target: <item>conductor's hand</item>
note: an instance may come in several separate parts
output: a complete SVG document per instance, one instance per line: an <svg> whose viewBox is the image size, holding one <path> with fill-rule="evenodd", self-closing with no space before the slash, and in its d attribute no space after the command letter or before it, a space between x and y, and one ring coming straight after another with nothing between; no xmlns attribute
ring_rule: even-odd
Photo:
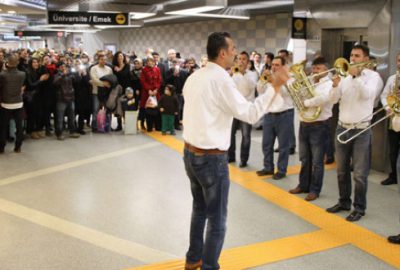
<svg viewBox="0 0 400 270"><path fill-rule="evenodd" d="M286 67L282 67L282 68L275 72L274 72L271 83L276 93L279 93L280 90L283 85L285 85L290 78L290 74L288 68Z"/></svg>

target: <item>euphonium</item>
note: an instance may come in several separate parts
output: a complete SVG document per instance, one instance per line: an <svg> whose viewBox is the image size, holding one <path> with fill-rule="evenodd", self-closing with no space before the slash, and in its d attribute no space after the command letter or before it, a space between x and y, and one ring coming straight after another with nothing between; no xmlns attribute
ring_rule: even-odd
<svg viewBox="0 0 400 270"><path fill-rule="evenodd" d="M390 108L393 112L394 113L398 115L400 112L400 70L398 70L394 79L394 84L393 89L392 89L390 94L387 97L387 103Z"/></svg>
<svg viewBox="0 0 400 270"><path fill-rule="evenodd" d="M301 63L292 65L290 69L291 74L294 76L295 81L291 84L286 86L288 92L292 99L295 106L298 110L303 120L307 122L311 122L317 119L321 112L321 107L307 107L304 105L304 101L311 98L315 97L314 88L306 74L305 74L304 70L305 60Z"/></svg>

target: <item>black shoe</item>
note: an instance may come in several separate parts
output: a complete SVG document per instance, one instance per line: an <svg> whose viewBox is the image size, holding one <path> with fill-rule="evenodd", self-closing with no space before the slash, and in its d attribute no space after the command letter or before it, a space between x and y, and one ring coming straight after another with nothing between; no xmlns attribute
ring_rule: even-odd
<svg viewBox="0 0 400 270"><path fill-rule="evenodd" d="M400 235L396 235L394 236L390 236L387 238L390 243L396 244L400 244Z"/></svg>
<svg viewBox="0 0 400 270"><path fill-rule="evenodd" d="M349 211L350 209L350 207L346 208L348 207L344 207L339 204L337 204L332 207L326 209L327 212L332 213L336 213L342 211Z"/></svg>
<svg viewBox="0 0 400 270"><path fill-rule="evenodd" d="M82 135L85 135L87 133L83 130L79 130L78 133Z"/></svg>
<svg viewBox="0 0 400 270"><path fill-rule="evenodd" d="M181 130L181 127L175 127L175 130Z"/></svg>
<svg viewBox="0 0 400 270"><path fill-rule="evenodd" d="M278 172L274 174L273 177L274 180L279 180L287 176L286 175L285 173Z"/></svg>
<svg viewBox="0 0 400 270"><path fill-rule="evenodd" d="M291 148L289 151L290 156L291 155L294 155L295 153L295 148Z"/></svg>
<svg viewBox="0 0 400 270"><path fill-rule="evenodd" d="M4 148L3 148L1 149L0 150L0 154L4 154Z"/></svg>
<svg viewBox="0 0 400 270"><path fill-rule="evenodd" d="M16 147L15 149L14 147L14 152L17 153L21 153L21 148L20 147Z"/></svg>
<svg viewBox="0 0 400 270"><path fill-rule="evenodd" d="M334 158L328 158L325 160L325 164L327 165L332 164L335 162Z"/></svg>
<svg viewBox="0 0 400 270"><path fill-rule="evenodd" d="M384 180L381 182L381 185L388 185L397 184L397 180L396 179L388 178Z"/></svg>
<svg viewBox="0 0 400 270"><path fill-rule="evenodd" d="M277 149L274 149L274 152L279 152L279 148L275 148Z"/></svg>
<svg viewBox="0 0 400 270"><path fill-rule="evenodd" d="M234 163L236 161L235 158L228 158L228 163Z"/></svg>
<svg viewBox="0 0 400 270"><path fill-rule="evenodd" d="M262 130L263 128L263 126L260 126L255 129L257 130Z"/></svg>
<svg viewBox="0 0 400 270"><path fill-rule="evenodd" d="M242 168L247 167L247 162L242 162L244 161L240 162L239 167Z"/></svg>
<svg viewBox="0 0 400 270"><path fill-rule="evenodd" d="M346 217L346 220L352 222L354 222L360 220L365 214L358 211L354 210L350 215Z"/></svg>
<svg viewBox="0 0 400 270"><path fill-rule="evenodd" d="M260 170L256 172L258 176L260 176L273 175L274 173L274 171L272 170L267 170L264 169Z"/></svg>

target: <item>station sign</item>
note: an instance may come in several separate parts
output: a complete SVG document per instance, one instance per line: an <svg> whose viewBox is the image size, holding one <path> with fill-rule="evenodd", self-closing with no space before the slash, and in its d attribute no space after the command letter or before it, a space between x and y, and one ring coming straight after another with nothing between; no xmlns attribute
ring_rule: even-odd
<svg viewBox="0 0 400 270"><path fill-rule="evenodd" d="M292 20L292 38L295 39L306 39L307 32L306 31L307 19L305 18L299 18L293 17Z"/></svg>
<svg viewBox="0 0 400 270"><path fill-rule="evenodd" d="M98 25L129 25L129 13L113 13L91 12L80 12L58 11L48 11L48 24L67 25L79 24Z"/></svg>

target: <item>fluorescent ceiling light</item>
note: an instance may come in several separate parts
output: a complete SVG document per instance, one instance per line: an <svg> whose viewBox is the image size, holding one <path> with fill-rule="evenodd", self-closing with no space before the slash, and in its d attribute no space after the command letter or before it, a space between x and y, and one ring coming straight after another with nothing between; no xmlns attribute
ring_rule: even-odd
<svg viewBox="0 0 400 270"><path fill-rule="evenodd" d="M246 20L250 19L249 13L247 11L243 10L229 8L225 8L217 13L190 13L187 15L192 16L205 17L220 18L237 19L241 19Z"/></svg>
<svg viewBox="0 0 400 270"><path fill-rule="evenodd" d="M177 19L183 18L188 16L175 15L173 16L166 16L154 18L152 18L144 20L145 25L147 23L148 23L164 21L172 20Z"/></svg>
<svg viewBox="0 0 400 270"><path fill-rule="evenodd" d="M185 15L196 13L207 12L224 8L227 6L227 0L195 0L191 1L186 1L181 3L175 4L166 5L164 8L165 14L180 15Z"/></svg>
<svg viewBox="0 0 400 270"><path fill-rule="evenodd" d="M98 25L94 26L95 28L102 29L113 29L130 28L138 28L143 26L144 24L143 20L138 22L134 22L129 25L120 25L122 26L114 25Z"/></svg>
<svg viewBox="0 0 400 270"><path fill-rule="evenodd" d="M187 9L174 11L166 12L166 14L177 15L190 15L196 13L206 12L215 10L224 8L224 6L205 6L201 7L193 8L189 8Z"/></svg>
<svg viewBox="0 0 400 270"><path fill-rule="evenodd" d="M11 14L16 14L16 11L12 10L10 10L6 13Z"/></svg>
<svg viewBox="0 0 400 270"><path fill-rule="evenodd" d="M130 18L133 19L141 19L153 16L157 15L155 14L157 13L153 13L139 12L130 12Z"/></svg>

